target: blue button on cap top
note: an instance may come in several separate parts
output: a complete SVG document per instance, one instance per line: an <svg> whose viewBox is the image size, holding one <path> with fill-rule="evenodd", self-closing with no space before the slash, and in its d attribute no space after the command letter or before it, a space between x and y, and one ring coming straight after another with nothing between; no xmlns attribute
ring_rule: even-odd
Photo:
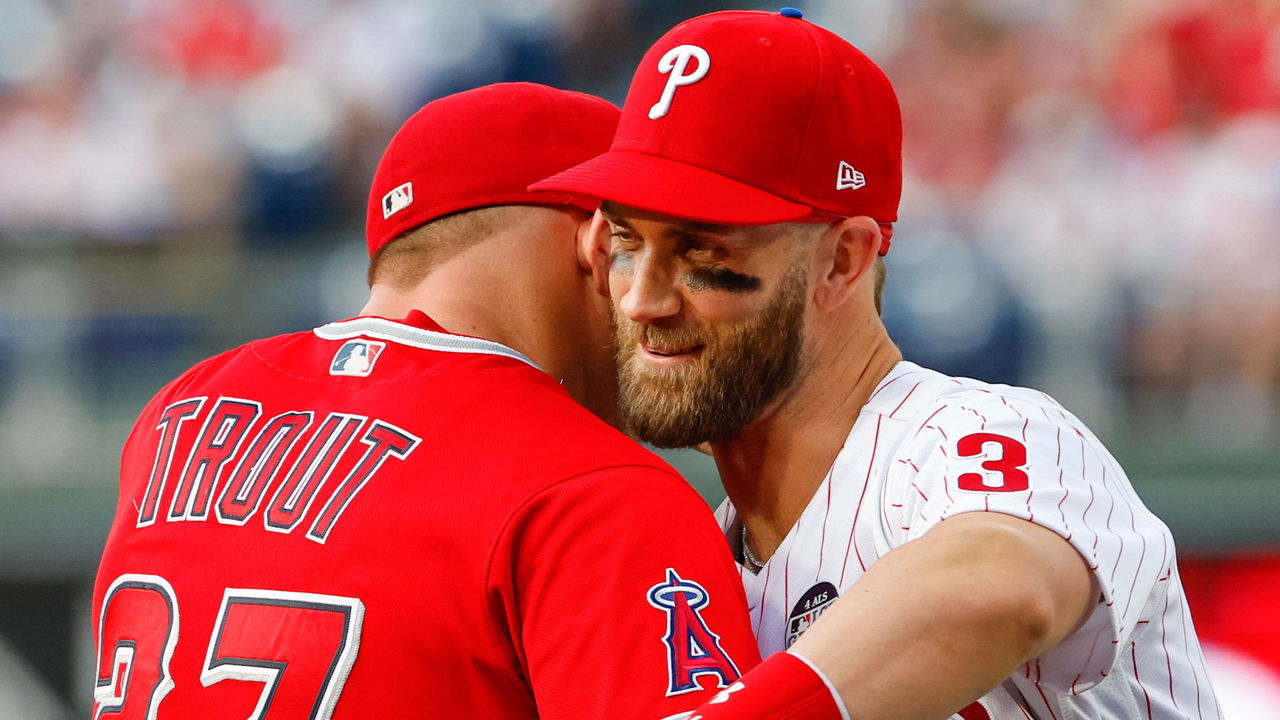
<svg viewBox="0 0 1280 720"><path fill-rule="evenodd" d="M803 18L803 14L801 10L793 7L784 7L779 10L779 14L785 17L794 18Z"/></svg>

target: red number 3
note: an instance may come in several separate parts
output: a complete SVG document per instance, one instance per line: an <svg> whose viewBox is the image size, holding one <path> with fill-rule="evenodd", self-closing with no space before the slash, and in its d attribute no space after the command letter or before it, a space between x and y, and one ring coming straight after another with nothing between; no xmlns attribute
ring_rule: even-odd
<svg viewBox="0 0 1280 720"><path fill-rule="evenodd" d="M1025 471L1027 452L1024 444L1006 436L990 433L976 433L961 437L957 444L958 453L962 457L984 457L982 464L983 473L972 472L961 474L957 480L958 489L977 492L1019 492L1029 489L1029 478ZM993 444L998 446L998 455L993 457L988 449Z"/></svg>

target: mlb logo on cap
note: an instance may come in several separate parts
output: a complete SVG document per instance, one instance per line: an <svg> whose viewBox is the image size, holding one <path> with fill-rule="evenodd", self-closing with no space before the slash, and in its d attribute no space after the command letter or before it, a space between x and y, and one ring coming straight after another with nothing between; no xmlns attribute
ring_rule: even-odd
<svg viewBox="0 0 1280 720"><path fill-rule="evenodd" d="M343 344L335 354L332 360L329 371L330 375L341 376L368 377L372 372L376 362L386 345L382 342L366 340L349 340Z"/></svg>
<svg viewBox="0 0 1280 720"><path fill-rule="evenodd" d="M383 215L384 219L388 219L394 214L410 206L413 201L413 189L410 181L396 187L384 195L382 199Z"/></svg>

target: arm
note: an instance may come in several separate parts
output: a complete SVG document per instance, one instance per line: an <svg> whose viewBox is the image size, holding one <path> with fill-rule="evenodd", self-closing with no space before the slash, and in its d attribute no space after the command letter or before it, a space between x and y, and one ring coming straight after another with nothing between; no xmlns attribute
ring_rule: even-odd
<svg viewBox="0 0 1280 720"><path fill-rule="evenodd" d="M774 654L731 688L697 709L692 717L701 720L944 720L997 685L1024 662L1052 648L1084 621L1097 595L1086 564L1072 546L1051 531L1015 517L993 513L977 512L958 515L879 560L786 652Z"/></svg>
<svg viewBox="0 0 1280 720"><path fill-rule="evenodd" d="M1018 665L1034 659L1033 674L1026 683L1059 694L1082 692L1115 672L1115 666L1170 572L1172 545L1166 529L1135 501L1121 469L1079 422L1051 403L984 394L920 413L929 420L897 454L911 462L891 462L880 499L890 548L789 649L823 670L846 702L851 718L945 718L1009 678L1023 678ZM979 450L960 446L976 432L984 442ZM791 716L838 719L838 713ZM760 674L752 672L742 680L751 685Z"/></svg>
<svg viewBox="0 0 1280 720"><path fill-rule="evenodd" d="M883 718L933 720L947 717L999 683L1025 661L1048 651L1079 626L1098 598L1087 565L1072 546L1050 530L1007 515L974 512L957 515L883 557L789 649L814 663L835 685L853 717L862 720Z"/></svg>
<svg viewBox="0 0 1280 720"><path fill-rule="evenodd" d="M528 502L507 532L491 568L490 596L530 686L541 718L664 718L692 709L724 689L759 662L736 565L706 503L678 475L652 467L635 466L596 471L563 482Z"/></svg>

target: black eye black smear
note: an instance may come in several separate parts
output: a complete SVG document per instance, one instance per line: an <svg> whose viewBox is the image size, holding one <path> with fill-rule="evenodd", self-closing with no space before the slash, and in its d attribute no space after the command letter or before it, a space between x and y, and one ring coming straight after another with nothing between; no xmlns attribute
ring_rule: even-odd
<svg viewBox="0 0 1280 720"><path fill-rule="evenodd" d="M618 273L631 274L634 268L635 260L633 255L619 251L612 251L609 257L610 263L609 271Z"/></svg>
<svg viewBox="0 0 1280 720"><path fill-rule="evenodd" d="M723 268L703 268L691 271L684 276L684 281L687 287L695 292L712 289L716 289L738 294L758 291L762 285L762 281L759 277L742 274Z"/></svg>

